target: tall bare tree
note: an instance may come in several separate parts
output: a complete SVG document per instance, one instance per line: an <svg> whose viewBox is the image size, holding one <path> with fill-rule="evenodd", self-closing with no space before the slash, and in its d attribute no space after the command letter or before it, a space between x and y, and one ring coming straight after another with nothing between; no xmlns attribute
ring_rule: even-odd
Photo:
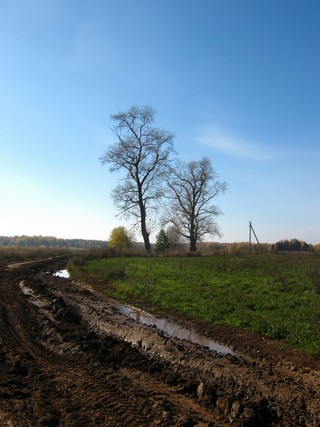
<svg viewBox="0 0 320 427"><path fill-rule="evenodd" d="M174 136L170 131L153 127L155 112L151 106L133 106L126 111L110 116L113 124L112 129L117 139L113 144L109 145L101 158L102 164L109 164L111 172L122 170L126 173L122 183L116 186L112 194L116 206L118 210L118 214L126 217L133 216L140 225L141 233L143 237L146 251L151 252L151 247L149 237L150 232L147 225L150 210L155 208L163 194L163 177L169 164L171 154L174 150L173 145Z"/></svg>
<svg viewBox="0 0 320 427"><path fill-rule="evenodd" d="M220 235L220 230L215 220L217 216L221 214L220 209L216 206L211 204L212 200L219 194L225 192L227 188L226 182L219 182L217 174L208 158L204 157L201 161L177 162L177 166L171 169L171 173L167 180L168 185L170 190L169 199L170 208L164 216L165 222L173 224L180 234L182 236L190 242L190 251L193 252L197 250L197 243L205 234Z"/></svg>

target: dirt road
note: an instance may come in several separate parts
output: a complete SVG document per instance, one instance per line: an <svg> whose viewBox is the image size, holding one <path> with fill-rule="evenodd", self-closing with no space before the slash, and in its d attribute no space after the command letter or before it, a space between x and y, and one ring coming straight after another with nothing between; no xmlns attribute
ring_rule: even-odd
<svg viewBox="0 0 320 427"><path fill-rule="evenodd" d="M51 273L63 267L66 260L50 260L18 265L1 271L0 286L0 426L46 426L50 427L131 426L271 426L320 426L320 358L306 357L302 354L285 351L261 338L225 327L210 328L184 320L184 323L233 348L235 355L222 355L187 341L169 337L154 327L144 325L124 315L119 303L63 278L53 277Z"/></svg>

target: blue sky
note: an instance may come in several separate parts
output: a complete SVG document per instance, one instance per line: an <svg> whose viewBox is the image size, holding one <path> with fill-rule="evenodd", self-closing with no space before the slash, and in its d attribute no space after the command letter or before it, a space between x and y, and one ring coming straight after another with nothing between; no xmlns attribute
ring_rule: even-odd
<svg viewBox="0 0 320 427"><path fill-rule="evenodd" d="M320 243L320 200L319 171L320 147L320 1L270 0L76 0L2 0L0 19L0 213L0 235L50 235L67 238L107 239L113 226L130 224L116 217L110 194L119 178L99 162L99 158L114 137L110 129L110 115L133 105L152 105L156 110L156 125L174 132L176 150L180 158L187 161L209 156L221 180L229 182L229 190L215 201L225 214L218 219L225 242L248 241L248 225L251 220L260 241L267 242L296 238L312 243Z"/></svg>

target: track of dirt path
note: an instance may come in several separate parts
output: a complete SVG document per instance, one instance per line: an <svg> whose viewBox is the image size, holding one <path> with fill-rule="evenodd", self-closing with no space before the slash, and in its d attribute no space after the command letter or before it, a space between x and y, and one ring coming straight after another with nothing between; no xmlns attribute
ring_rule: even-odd
<svg viewBox="0 0 320 427"><path fill-rule="evenodd" d="M12 266L1 271L0 282L0 426L60 427L121 426L260 426L320 426L320 363L318 358L308 358L300 354L281 351L265 340L234 330L212 327L211 332L217 338L224 333L224 343L228 342L235 350L235 355L222 355L186 341L170 338L154 327L147 327L123 315L117 302L63 278L53 277L50 273L63 267L67 261L51 259Z"/></svg>

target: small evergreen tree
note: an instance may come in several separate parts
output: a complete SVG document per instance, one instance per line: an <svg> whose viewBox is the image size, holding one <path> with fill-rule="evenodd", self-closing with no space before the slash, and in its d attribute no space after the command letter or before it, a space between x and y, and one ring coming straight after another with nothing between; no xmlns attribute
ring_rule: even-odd
<svg viewBox="0 0 320 427"><path fill-rule="evenodd" d="M156 252L163 252L168 249L169 249L170 245L169 239L168 238L164 229L161 229L157 235L156 238Z"/></svg>

